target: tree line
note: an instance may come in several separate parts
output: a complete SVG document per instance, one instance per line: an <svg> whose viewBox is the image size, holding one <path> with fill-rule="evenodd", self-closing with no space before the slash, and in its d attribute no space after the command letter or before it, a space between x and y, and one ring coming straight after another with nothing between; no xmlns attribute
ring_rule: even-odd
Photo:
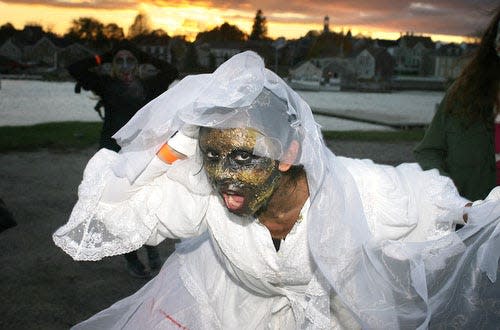
<svg viewBox="0 0 500 330"><path fill-rule="evenodd" d="M151 22L147 14L140 12L135 18L125 34L124 28L115 23L111 23L105 24L97 19L90 17L82 17L73 19L67 31L62 35L57 35L49 31L45 31L39 24L29 23L24 27L34 28L41 30L44 35L49 35L76 42L77 41L93 45L100 48L109 44L126 38L133 41L140 41L146 38L164 38L168 39L172 37L162 29L153 29ZM226 22L219 26L207 31L200 32L197 34L195 42L234 41L259 40L269 40L267 33L267 22L262 10L258 9L256 13L251 33L248 34L237 27ZM0 26L0 42L2 43L19 31L9 22ZM175 36L184 40L186 36Z"/></svg>

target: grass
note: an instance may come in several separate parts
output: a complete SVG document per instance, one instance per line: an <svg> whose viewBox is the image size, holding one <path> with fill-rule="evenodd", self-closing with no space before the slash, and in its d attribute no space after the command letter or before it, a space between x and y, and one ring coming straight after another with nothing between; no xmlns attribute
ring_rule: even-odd
<svg viewBox="0 0 500 330"><path fill-rule="evenodd" d="M101 122L58 122L56 123L39 124L30 126L6 126L0 127L0 152L17 151L32 151L43 148L53 149L57 150L78 149L97 145L102 124ZM324 131L324 139L343 140L370 141L390 142L409 141L418 141L423 137L424 129L415 129L413 130L389 131Z"/></svg>
<svg viewBox="0 0 500 330"><path fill-rule="evenodd" d="M98 144L102 122L58 122L56 123L39 124L30 126L6 126L0 127L0 152L15 151L31 151L43 148L66 150L67 149L79 149L92 146Z"/></svg>

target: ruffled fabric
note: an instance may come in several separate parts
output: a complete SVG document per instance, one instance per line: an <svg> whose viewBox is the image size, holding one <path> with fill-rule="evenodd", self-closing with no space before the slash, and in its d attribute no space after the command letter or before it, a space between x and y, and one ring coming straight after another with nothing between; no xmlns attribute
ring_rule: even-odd
<svg viewBox="0 0 500 330"><path fill-rule="evenodd" d="M152 185L147 189L140 190L128 200L118 205L108 205L99 202L109 178L113 177L112 164L117 159L117 154L106 149L101 149L89 162L84 172L83 179L78 189L78 200L72 211L68 223L57 230L53 235L54 242L74 259L92 261L99 260L104 257L122 254L136 250L142 246L151 234L158 221L155 213L161 203L161 195L157 186Z"/></svg>
<svg viewBox="0 0 500 330"><path fill-rule="evenodd" d="M476 219L482 219L476 224L472 220L463 228L455 233L452 223L458 223L463 214L465 202L451 185L449 179L438 177L435 171L421 172L417 166L407 164L394 168L377 166L365 161L341 160L330 163L335 165L335 172L342 171L343 175L327 176L318 198L317 204L327 200L335 201L332 208L343 211L343 217L336 217L332 220L321 216L325 211L312 208L309 235L310 248L315 261L324 276L346 306L355 316L363 328L413 328L444 327L448 322L464 328L479 325L486 328L498 322L499 313L489 308L484 311L478 308L489 303L497 305L500 298L500 285L490 280L485 274L498 272L498 253L493 250L498 241L499 211L498 207L485 211L478 203L469 211L469 215L476 213ZM390 206L392 187L408 187L407 198L396 198L393 205L401 212L379 210ZM381 228L390 228L390 223L397 228L385 232L397 239L383 239L384 231L376 232ZM374 204L372 211L365 214L365 208L357 208L352 205L365 205L368 201ZM418 211L418 222L406 219L412 212L412 204ZM374 216L384 225L370 225L370 216ZM380 180L383 172L390 172L385 175L386 185ZM482 245L489 253L481 254ZM491 204L500 205L498 198ZM389 221L388 213L396 217ZM357 194L359 190L360 201L354 198ZM374 197L370 197L371 190L376 192ZM396 224L399 218L401 227Z"/></svg>

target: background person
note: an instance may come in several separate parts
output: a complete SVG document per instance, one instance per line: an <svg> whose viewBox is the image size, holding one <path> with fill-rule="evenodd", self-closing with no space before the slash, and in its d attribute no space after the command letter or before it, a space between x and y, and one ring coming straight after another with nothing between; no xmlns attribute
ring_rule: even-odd
<svg viewBox="0 0 500 330"><path fill-rule="evenodd" d="M137 111L150 101L168 89L169 85L178 77L178 71L168 63L153 57L140 50L130 42L125 40L117 44L110 52L81 60L70 65L67 69L79 86L91 91L100 97L100 101L96 107L104 106L104 120L99 143L99 147L109 149L117 152L121 149L112 136L132 118ZM142 278L151 276L139 259L136 251L125 254L128 271L132 276ZM158 270L162 263L156 247L145 245L151 270ZM158 72L152 76L141 78L139 74L139 68L142 63L152 64ZM106 62L110 62L112 66L111 75L98 74L94 69Z"/></svg>
<svg viewBox="0 0 500 330"><path fill-rule="evenodd" d="M453 180L461 195L471 200L484 199L494 187L500 184L500 30L500 6L482 37L479 47L460 75L448 90L422 140L415 148L414 153L417 161L423 169L437 168L442 175L448 176Z"/></svg>

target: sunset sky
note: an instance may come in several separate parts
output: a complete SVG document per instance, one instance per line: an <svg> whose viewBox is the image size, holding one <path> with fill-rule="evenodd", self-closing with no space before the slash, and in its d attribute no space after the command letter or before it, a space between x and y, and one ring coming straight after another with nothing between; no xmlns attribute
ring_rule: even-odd
<svg viewBox="0 0 500 330"><path fill-rule="evenodd" d="M167 31L169 35L186 35L190 40L200 31L210 29L225 22L236 25L249 34L257 8L262 9L267 19L268 35L273 38L283 36L289 39L298 38L304 35L310 30L322 30L324 15L330 16L330 29L337 32L350 29L354 35L360 33L376 38L396 39L403 33L410 31L418 35L430 35L434 40L461 42L466 37L483 28L488 20L486 13L497 4L498 0L430 0L421 2L405 0L339 0L231 0L227 1L219 0L175 0L171 1L161 0L138 1L132 0L48 0L44 1L28 0L9 0L0 2L0 25L10 22L19 30L27 23L36 23L59 34L66 32L72 20L81 17L93 17L106 24L113 22L122 27L126 33L140 10L148 15L154 28L160 28Z"/></svg>

